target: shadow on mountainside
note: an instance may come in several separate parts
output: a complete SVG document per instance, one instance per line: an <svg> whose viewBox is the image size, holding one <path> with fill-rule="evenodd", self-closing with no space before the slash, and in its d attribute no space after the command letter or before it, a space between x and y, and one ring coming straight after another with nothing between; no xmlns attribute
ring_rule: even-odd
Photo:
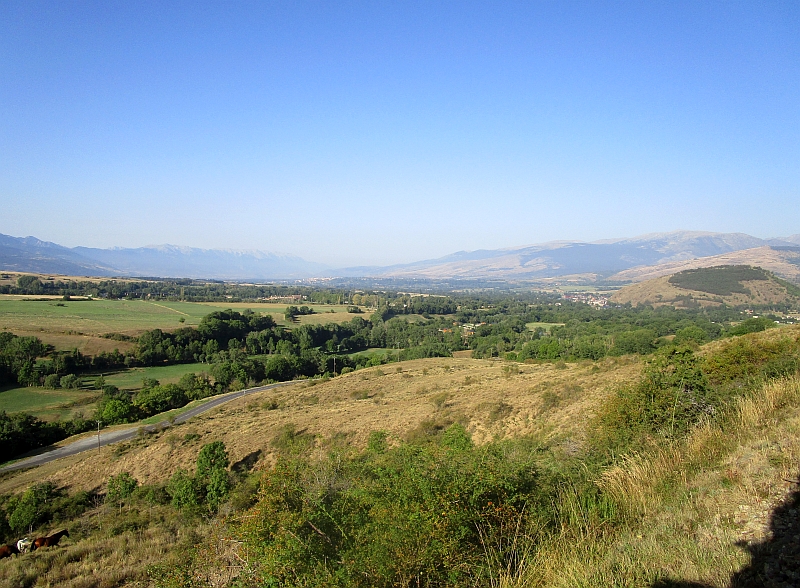
<svg viewBox="0 0 800 588"><path fill-rule="evenodd" d="M749 544L745 541L738 544L751 554L751 563L732 575L727 588L791 588L800 586L800 485L796 479L794 489L772 512L768 537L761 542ZM710 588L706 585L687 581L663 579L653 583L652 588Z"/></svg>

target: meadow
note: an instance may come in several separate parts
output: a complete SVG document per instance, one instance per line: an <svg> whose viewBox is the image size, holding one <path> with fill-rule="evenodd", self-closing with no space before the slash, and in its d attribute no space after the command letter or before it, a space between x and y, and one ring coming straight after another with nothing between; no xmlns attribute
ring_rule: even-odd
<svg viewBox="0 0 800 588"><path fill-rule="evenodd" d="M21 336L35 336L59 350L77 349L87 355L118 349L124 353L133 347L132 343L104 338L102 336L112 333L135 336L147 330L158 329L169 331L188 326L197 326L203 317L216 310L231 308L238 310L250 309L254 312L271 315L279 325L289 326L284 316L286 304L257 303L156 301L138 300L62 300L55 298L36 298L4 295L0 297L0 330L7 330ZM311 305L316 314L299 316L294 325L338 323L348 321L357 316L368 316L363 314L348 313L345 305L320 305Z"/></svg>
<svg viewBox="0 0 800 588"><path fill-rule="evenodd" d="M178 364L165 366L145 367L138 367L102 375L107 384L113 385L123 390L136 390L141 388L143 378L158 380L162 384L175 384L187 373L199 373L210 370L208 364L190 363L192 364Z"/></svg>
<svg viewBox="0 0 800 588"><path fill-rule="evenodd" d="M36 387L16 387L0 390L0 410L9 413L26 412L46 421L71 419L79 413L88 416L94 411L94 406L100 395L99 391L80 389L62 389L54 390Z"/></svg>

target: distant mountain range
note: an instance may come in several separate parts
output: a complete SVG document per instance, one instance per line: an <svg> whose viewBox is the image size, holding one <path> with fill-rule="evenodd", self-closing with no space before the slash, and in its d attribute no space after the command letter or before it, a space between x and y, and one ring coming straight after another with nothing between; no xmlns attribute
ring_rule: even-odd
<svg viewBox="0 0 800 588"><path fill-rule="evenodd" d="M18 238L0 234L0 269L24 272L46 273L85 276L123 276L237 280L260 279L287 279L312 277L328 270L326 265L306 261L299 257L254 251L204 249L166 245L135 248L118 248L104 249L80 247L68 248L32 237Z"/></svg>
<svg viewBox="0 0 800 588"><path fill-rule="evenodd" d="M762 239L739 233L721 233L678 231L669 233L648 234L639 237L591 242L561 241L529 246L494 250L462 251L445 257L408 264L385 267L352 268L340 271L340 275L355 277L365 276L419 279L470 279L531 281L552 278L570 278L576 281L594 282L605 279L628 281L632 278L615 278L616 274L632 268L659 266L668 263L676 263L762 247L797 247L800 243L800 234L782 239Z"/></svg>
<svg viewBox="0 0 800 588"><path fill-rule="evenodd" d="M477 280L536 281L558 279L584 282L611 281L630 282L661 275L659 268L671 267L673 271L710 263L718 256L734 255L736 263L749 263L747 251L753 251L756 257L773 259L771 270L790 279L796 279L790 269L798 264L794 256L800 256L800 234L778 239L762 239L739 233L721 233L679 231L592 242L560 241L528 246L493 250L462 251L440 258L406 264L334 269L293 256L261 252L190 248L167 245L132 248L99 249L82 247L68 248L32 237L20 238L0 234L0 270L71 275L190 278L199 279L253 280L292 279L315 277L364 277L424 280Z"/></svg>

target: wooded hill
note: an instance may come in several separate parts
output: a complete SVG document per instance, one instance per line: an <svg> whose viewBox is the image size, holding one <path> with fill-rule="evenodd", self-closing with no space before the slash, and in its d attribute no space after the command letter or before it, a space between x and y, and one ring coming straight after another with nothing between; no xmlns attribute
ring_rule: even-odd
<svg viewBox="0 0 800 588"><path fill-rule="evenodd" d="M678 308L690 308L720 306L725 305L736 307L749 305L753 306L785 304L791 306L796 305L800 299L800 288L761 268L744 265L729 265L706 268L691 269L624 287L611 297L612 302L620 304L663 306L672 306Z"/></svg>

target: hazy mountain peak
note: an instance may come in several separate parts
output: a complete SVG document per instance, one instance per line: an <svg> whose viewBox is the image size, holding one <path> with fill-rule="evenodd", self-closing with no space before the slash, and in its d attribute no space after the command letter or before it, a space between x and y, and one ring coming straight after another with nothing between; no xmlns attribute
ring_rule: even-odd
<svg viewBox="0 0 800 588"><path fill-rule="evenodd" d="M716 233L704 231L673 231L589 242L562 240L527 246L455 252L444 257L385 267L360 267L331 271L322 264L310 262L293 255L256 250L208 249L165 244L134 248L68 248L33 237L19 238L0 234L0 267L9 270L83 275L156 276L160 277L209 278L237 280L299 278L319 276L408 278L413 279L532 280L568 276L585 281L596 280L633 269L717 256L750 249L799 245L800 234L783 239L762 239L741 233Z"/></svg>

